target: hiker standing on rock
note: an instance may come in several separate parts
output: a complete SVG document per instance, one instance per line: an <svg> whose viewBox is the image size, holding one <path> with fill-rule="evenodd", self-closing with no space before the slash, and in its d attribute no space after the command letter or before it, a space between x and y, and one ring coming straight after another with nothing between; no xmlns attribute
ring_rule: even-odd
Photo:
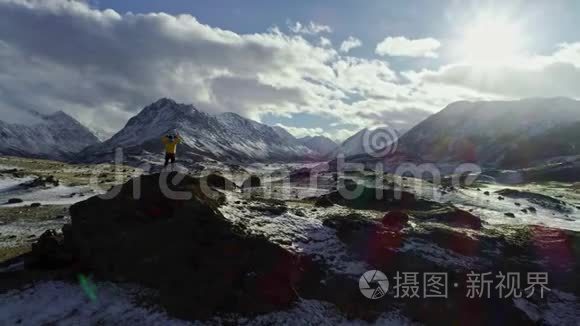
<svg viewBox="0 0 580 326"><path fill-rule="evenodd" d="M170 160L172 164L175 163L176 155L176 148L177 144L181 143L181 140L178 133L176 131L175 135L171 134L166 135L162 139L162 141L165 146L165 161L164 166L166 167L168 164Z"/></svg>

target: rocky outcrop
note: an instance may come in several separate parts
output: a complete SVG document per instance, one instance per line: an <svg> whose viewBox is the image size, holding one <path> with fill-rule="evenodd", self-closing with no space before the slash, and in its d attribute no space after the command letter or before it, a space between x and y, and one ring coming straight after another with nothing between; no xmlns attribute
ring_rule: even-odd
<svg viewBox="0 0 580 326"><path fill-rule="evenodd" d="M288 307L297 297L295 289L300 288L303 272L303 262L295 255L262 237L246 233L244 229L231 223L216 208L218 203L200 189L199 180L186 176L173 173L166 176L169 180L179 178L177 183L167 182L169 188L165 190L158 184L165 183L163 175L142 176L134 182L129 182L118 189L119 193L111 199L94 197L71 207L72 225L71 234L74 250L81 264L100 277L110 280L136 282L159 290L159 300L162 306L175 316L187 318L208 318L219 312L234 312L246 314L263 313ZM165 194L168 190L181 193L184 197L171 199ZM135 199L133 194L139 184L141 196Z"/></svg>

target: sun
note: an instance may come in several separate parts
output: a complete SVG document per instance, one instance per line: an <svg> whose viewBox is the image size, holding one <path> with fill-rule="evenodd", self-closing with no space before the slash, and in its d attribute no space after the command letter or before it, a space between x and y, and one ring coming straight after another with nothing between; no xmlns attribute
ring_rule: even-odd
<svg viewBox="0 0 580 326"><path fill-rule="evenodd" d="M459 56L464 60L472 63L496 65L516 60L523 50L523 40L525 36L518 23L499 16L486 15L478 18L466 26L462 32L462 36L459 42Z"/></svg>

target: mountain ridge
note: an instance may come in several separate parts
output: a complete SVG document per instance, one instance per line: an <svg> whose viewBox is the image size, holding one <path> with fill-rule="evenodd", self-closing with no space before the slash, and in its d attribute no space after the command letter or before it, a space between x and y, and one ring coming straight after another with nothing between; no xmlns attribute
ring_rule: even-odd
<svg viewBox="0 0 580 326"><path fill-rule="evenodd" d="M97 161L110 159L113 148L120 147L124 148L125 152L135 156L141 153L161 153L163 149L159 138L169 132L179 131L183 143L179 146L180 156L195 159L207 158L211 159L235 162L254 161L263 161L308 160L316 157L317 153L297 143L290 143L281 138L273 128L230 112L217 115L211 115L199 110L190 104L181 104L167 98L163 98L143 108L136 116L132 117L122 129L107 141L84 150L79 156L82 160Z"/></svg>
<svg viewBox="0 0 580 326"><path fill-rule="evenodd" d="M99 143L99 140L91 131L78 121L63 111L58 111L52 114L44 115L39 113L35 116L40 120L30 125L11 123L0 121L0 155L6 155L39 158L65 160L71 159L76 153L89 146Z"/></svg>

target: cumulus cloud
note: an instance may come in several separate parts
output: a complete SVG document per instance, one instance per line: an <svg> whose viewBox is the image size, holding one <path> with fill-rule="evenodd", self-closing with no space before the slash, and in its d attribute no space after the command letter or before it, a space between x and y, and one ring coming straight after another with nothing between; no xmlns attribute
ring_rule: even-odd
<svg viewBox="0 0 580 326"><path fill-rule="evenodd" d="M301 34L314 35L322 33L331 33L333 29L329 26L320 24L310 21L308 24L304 24L297 22L291 23L289 20L288 25L289 30L294 33Z"/></svg>
<svg viewBox="0 0 580 326"><path fill-rule="evenodd" d="M361 40L352 36L351 36L342 42L340 47L340 51L344 53L347 53L352 49L362 46L362 44Z"/></svg>
<svg viewBox="0 0 580 326"><path fill-rule="evenodd" d="M331 78L333 71L326 63L337 55L334 50L314 46L299 36L289 36L274 32L260 34L242 35L204 25L189 15L173 16L165 14L119 14L111 10L95 10L80 2L62 1L13 0L0 2L0 85L0 104L4 113L24 108L47 112L63 109L81 118L101 119L97 124L118 128L141 107L160 97L172 97L180 101L194 103L200 107L220 111L228 110L250 115L248 111L258 111L273 108L292 110L318 96L315 90L309 90L305 77L314 80ZM101 112L97 115L89 112L95 109ZM3 119L16 116L4 114Z"/></svg>
<svg viewBox="0 0 580 326"><path fill-rule="evenodd" d="M408 39L404 37L387 37L376 46L375 53L382 56L395 56L418 57L436 58L438 55L436 51L441 45L439 41L433 38L413 39Z"/></svg>
<svg viewBox="0 0 580 326"><path fill-rule="evenodd" d="M561 96L580 97L580 43L562 44L550 55L531 57L518 63L496 68L484 68L464 63L454 63L428 70L397 71L385 60L351 57L333 48L329 40L320 36L305 38L303 30L319 33L331 31L316 24L300 25L295 34L285 34L276 27L262 33L241 34L203 24L191 15L171 15L162 13L136 14L94 9L82 2L62 0L0 0L0 120L30 120L29 110L48 113L64 109L88 125L109 131L120 128L144 106L161 97L170 97L180 102L190 103L209 113L232 111L254 119L269 115L290 117L297 113L324 117L338 125L304 130L295 130L296 134L323 134L335 139L344 138L369 125L388 123L402 130L406 130L425 117L454 101L539 96ZM417 47L417 40L406 40L415 45L405 51L389 49L388 54L434 56L439 43Z"/></svg>

